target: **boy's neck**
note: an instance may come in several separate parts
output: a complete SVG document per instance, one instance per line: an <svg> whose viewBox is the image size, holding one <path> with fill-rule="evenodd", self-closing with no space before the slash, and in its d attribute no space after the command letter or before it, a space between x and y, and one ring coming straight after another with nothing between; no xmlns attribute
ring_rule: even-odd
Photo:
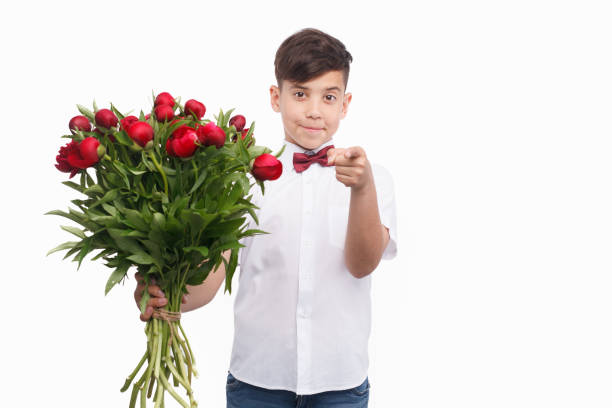
<svg viewBox="0 0 612 408"><path fill-rule="evenodd" d="M303 150L306 152L311 152L315 153L327 146L333 144L333 138L325 142L314 148L310 149L309 149L298 144L293 141L292 141L285 139L285 143L290 144L297 147L298 148Z"/></svg>

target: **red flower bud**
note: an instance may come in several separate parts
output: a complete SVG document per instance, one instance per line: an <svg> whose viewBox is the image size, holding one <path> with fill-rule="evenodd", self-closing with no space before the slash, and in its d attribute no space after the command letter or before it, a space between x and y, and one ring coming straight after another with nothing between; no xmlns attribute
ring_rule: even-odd
<svg viewBox="0 0 612 408"><path fill-rule="evenodd" d="M210 122L204 126L198 127L197 131L197 135L201 143L207 146L214 145L218 148L221 148L225 143L226 135L222 128L218 127L217 125L212 122Z"/></svg>
<svg viewBox="0 0 612 408"><path fill-rule="evenodd" d="M112 111L108 109L102 109L95 113L95 122L97 126L108 129L115 128L118 123L118 119Z"/></svg>
<svg viewBox="0 0 612 408"><path fill-rule="evenodd" d="M270 154L266 153L259 156L255 159L253 163L253 167L251 172L256 179L261 181L266 180L275 180L279 178L282 173L282 163L274 156Z"/></svg>
<svg viewBox="0 0 612 408"><path fill-rule="evenodd" d="M174 109L171 107L167 105L159 105L154 108L154 110L155 116L158 122L162 122L170 120L174 117Z"/></svg>
<svg viewBox="0 0 612 408"><path fill-rule="evenodd" d="M230 119L229 124L231 126L235 126L235 127L238 132L242 131L246 123L246 118L242 115L235 115Z"/></svg>
<svg viewBox="0 0 612 408"><path fill-rule="evenodd" d="M87 131L91 131L91 125L89 121L85 116L79 115L72 118L69 123L69 128L73 134L74 134L76 130Z"/></svg>
<svg viewBox="0 0 612 408"><path fill-rule="evenodd" d="M87 137L82 141L80 142L79 146L79 150L84 161L90 164L85 167L89 167L99 161L98 150L99 145L100 147L100 142L94 137Z"/></svg>
<svg viewBox="0 0 612 408"><path fill-rule="evenodd" d="M191 130L191 131L195 131L195 129L187 125L182 125L177 128L177 129L173 131L172 136L172 137L179 138L183 136L185 132Z"/></svg>
<svg viewBox="0 0 612 408"><path fill-rule="evenodd" d="M198 146L199 145L195 143L198 141L198 137L195 131L191 130L186 130L181 137L175 138L176 137L171 138L171 150L176 156L185 158L193 155Z"/></svg>
<svg viewBox="0 0 612 408"><path fill-rule="evenodd" d="M206 110L205 105L200 102L193 99L189 99L185 104L185 111L186 113L195 115L198 120L202 119L202 118L205 114Z"/></svg>
<svg viewBox="0 0 612 408"><path fill-rule="evenodd" d="M149 123L145 122L137 121L130 126L127 131L129 137L135 142L142 147L145 147L146 144L153 139L154 131L152 127Z"/></svg>
<svg viewBox="0 0 612 408"><path fill-rule="evenodd" d="M166 105L172 108L175 104L175 101L171 94L167 92L163 92L159 94L158 94L154 102L154 106L165 105Z"/></svg>
<svg viewBox="0 0 612 408"><path fill-rule="evenodd" d="M139 121L138 117L131 115L120 120L120 128L121 130L125 130L127 132L130 126Z"/></svg>

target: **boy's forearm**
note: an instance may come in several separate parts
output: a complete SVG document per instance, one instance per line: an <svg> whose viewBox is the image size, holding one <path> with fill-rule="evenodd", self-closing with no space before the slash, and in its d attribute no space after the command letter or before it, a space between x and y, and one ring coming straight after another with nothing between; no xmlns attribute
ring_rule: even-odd
<svg viewBox="0 0 612 408"><path fill-rule="evenodd" d="M345 248L345 260L347 267L353 276L360 278L367 276L374 270L379 263L388 240L388 231L381 223L379 215L375 186L373 180L360 189L351 189L350 207Z"/></svg>
<svg viewBox="0 0 612 408"><path fill-rule="evenodd" d="M202 284L194 286L187 285L188 292L185 296L186 301L181 306L181 312L187 312L203 306L210 302L214 298L225 278L225 266L223 262L221 265L216 269L212 270ZM229 250L223 253L223 257L227 260L229 260L230 251Z"/></svg>

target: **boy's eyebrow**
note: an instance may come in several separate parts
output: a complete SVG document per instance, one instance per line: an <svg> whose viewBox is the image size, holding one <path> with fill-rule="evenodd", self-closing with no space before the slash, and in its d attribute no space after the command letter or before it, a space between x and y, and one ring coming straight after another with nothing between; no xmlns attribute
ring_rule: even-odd
<svg viewBox="0 0 612 408"><path fill-rule="evenodd" d="M291 89L298 89L309 90L311 89L303 85L297 84L292 84ZM336 91L341 92L341 90L340 88L336 86L332 86L325 89L325 91Z"/></svg>

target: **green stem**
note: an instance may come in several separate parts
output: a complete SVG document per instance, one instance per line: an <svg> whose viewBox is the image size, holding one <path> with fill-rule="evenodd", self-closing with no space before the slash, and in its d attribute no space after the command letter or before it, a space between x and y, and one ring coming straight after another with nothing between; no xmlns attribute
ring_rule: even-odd
<svg viewBox="0 0 612 408"><path fill-rule="evenodd" d="M155 333L157 344L154 373L155 378L159 381L160 369L161 358L162 350L162 334L160 328L160 323L158 319L153 319L154 321Z"/></svg>
<svg viewBox="0 0 612 408"><path fill-rule="evenodd" d="M181 385L183 385L188 393L188 394L192 394L193 393L192 389L189 384L185 381L184 377L180 374L174 365L171 360L170 348L168 348L166 354L166 364L168 368L173 375L178 381ZM180 356L179 359L180 361Z"/></svg>
<svg viewBox="0 0 612 408"><path fill-rule="evenodd" d="M121 389L120 391L122 392L126 391L129 387L134 378L146 360L148 353L146 351L138 364L131 374L127 377L124 385Z"/></svg>
<svg viewBox="0 0 612 408"><path fill-rule="evenodd" d="M172 345L173 351L181 373L184 379L189 379L189 383L190 381L189 370L185 368L186 366L185 361L183 357L183 351L180 347L179 339L178 338L178 334L175 340Z"/></svg>
<svg viewBox="0 0 612 408"><path fill-rule="evenodd" d="M168 184L166 175L156 158L154 153L149 151L149 155L158 171L159 171L163 179L164 185L164 191L167 197L168 195Z"/></svg>
<svg viewBox="0 0 612 408"><path fill-rule="evenodd" d="M195 358L193 357L193 353L188 340L180 322L179 320L178 325L183 336L184 340L187 345L189 352L191 362L192 370L195 376L198 377L198 374L195 367Z"/></svg>
<svg viewBox="0 0 612 408"><path fill-rule="evenodd" d="M191 160L192 165L194 169L195 176L194 180L197 180L198 178L198 168L196 162L195 164L195 160Z"/></svg>
<svg viewBox="0 0 612 408"><path fill-rule="evenodd" d="M158 377L158 381L155 398L155 403L154 407L156 408L160 408L161 405L163 400L163 392L165 387L165 383L164 385L162 381L161 383ZM160 376L163 376L163 373L160 373Z"/></svg>
<svg viewBox="0 0 612 408"><path fill-rule="evenodd" d="M190 408L190 405L180 397L170 385L167 379L163 373L160 373L160 378L161 382L164 386L164 387L175 399L178 402L184 407L186 408Z"/></svg>

